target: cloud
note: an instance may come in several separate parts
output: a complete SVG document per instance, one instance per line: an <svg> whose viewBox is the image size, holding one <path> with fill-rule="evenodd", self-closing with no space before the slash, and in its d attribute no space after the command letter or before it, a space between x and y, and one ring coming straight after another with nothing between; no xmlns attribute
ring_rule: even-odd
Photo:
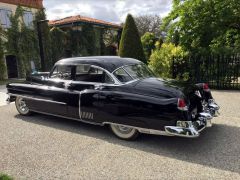
<svg viewBox="0 0 240 180"><path fill-rule="evenodd" d="M77 15L81 15L112 22L119 23L124 22L125 19L128 13L130 13L134 16L137 16L145 14L156 14L162 17L166 16L171 9L172 0L77 0L46 0L42 2L44 2L44 6L46 9L47 16L50 20L62 18L69 16Z"/></svg>

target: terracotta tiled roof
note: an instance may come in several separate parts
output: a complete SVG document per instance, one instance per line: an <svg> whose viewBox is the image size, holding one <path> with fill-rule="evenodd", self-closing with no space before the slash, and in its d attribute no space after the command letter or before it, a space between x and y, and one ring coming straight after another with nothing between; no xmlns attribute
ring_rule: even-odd
<svg viewBox="0 0 240 180"><path fill-rule="evenodd" d="M62 25L78 22L86 22L92 24L97 24L101 25L108 26L115 28L121 28L121 26L117 24L108 22L101 20L96 19L88 17L83 17L85 16L76 15L78 16L72 16L57 20L49 21L49 25L52 26Z"/></svg>
<svg viewBox="0 0 240 180"><path fill-rule="evenodd" d="M0 0L0 2L6 3L9 4L19 5L33 8L37 8L39 9L43 8L43 4L42 1L44 0Z"/></svg>

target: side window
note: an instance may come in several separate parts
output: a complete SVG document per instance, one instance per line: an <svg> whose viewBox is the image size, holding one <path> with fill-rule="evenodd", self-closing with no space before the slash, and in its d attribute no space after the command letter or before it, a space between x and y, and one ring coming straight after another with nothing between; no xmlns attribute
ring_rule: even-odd
<svg viewBox="0 0 240 180"><path fill-rule="evenodd" d="M0 9L0 14L1 26L4 28L10 28L11 26L10 17L12 13L12 11L7 9Z"/></svg>
<svg viewBox="0 0 240 180"><path fill-rule="evenodd" d="M110 76L103 70L99 68L93 67L90 65L77 65L76 68L75 81L95 82L102 83L107 83L111 84L114 83L114 82Z"/></svg>
<svg viewBox="0 0 240 180"><path fill-rule="evenodd" d="M56 79L71 80L72 78L72 66L68 66L61 65L57 66L56 66L53 71L50 77L51 78Z"/></svg>
<svg viewBox="0 0 240 180"><path fill-rule="evenodd" d="M24 11L23 16L23 20L25 25L30 28L33 28L33 15L31 11Z"/></svg>
<svg viewBox="0 0 240 180"><path fill-rule="evenodd" d="M133 80L126 72L123 68L120 68L113 73L116 78L121 82L125 83L126 82Z"/></svg>

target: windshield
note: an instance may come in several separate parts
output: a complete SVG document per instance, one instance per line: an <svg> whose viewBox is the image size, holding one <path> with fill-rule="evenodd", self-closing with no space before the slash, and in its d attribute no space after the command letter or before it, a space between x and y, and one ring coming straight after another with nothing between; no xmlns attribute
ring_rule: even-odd
<svg viewBox="0 0 240 180"><path fill-rule="evenodd" d="M135 79L138 79L150 77L154 77L154 75L150 69L144 64L135 64L133 65L125 66L116 70L113 74L119 81L124 83L127 82L131 81Z"/></svg>

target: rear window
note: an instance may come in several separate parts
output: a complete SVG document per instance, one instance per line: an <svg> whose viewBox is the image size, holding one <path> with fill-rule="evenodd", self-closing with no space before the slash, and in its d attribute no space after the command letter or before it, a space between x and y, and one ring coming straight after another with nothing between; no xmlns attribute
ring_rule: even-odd
<svg viewBox="0 0 240 180"><path fill-rule="evenodd" d="M77 65L76 68L76 72L74 80L77 81L93 82L102 83L106 83L110 84L114 83L113 79L103 70L99 68L91 66L92 65Z"/></svg>
<svg viewBox="0 0 240 180"><path fill-rule="evenodd" d="M58 65L60 66L56 66L53 71L50 77L50 78L59 79L67 80L71 80L72 74L72 70L73 66L72 66Z"/></svg>

